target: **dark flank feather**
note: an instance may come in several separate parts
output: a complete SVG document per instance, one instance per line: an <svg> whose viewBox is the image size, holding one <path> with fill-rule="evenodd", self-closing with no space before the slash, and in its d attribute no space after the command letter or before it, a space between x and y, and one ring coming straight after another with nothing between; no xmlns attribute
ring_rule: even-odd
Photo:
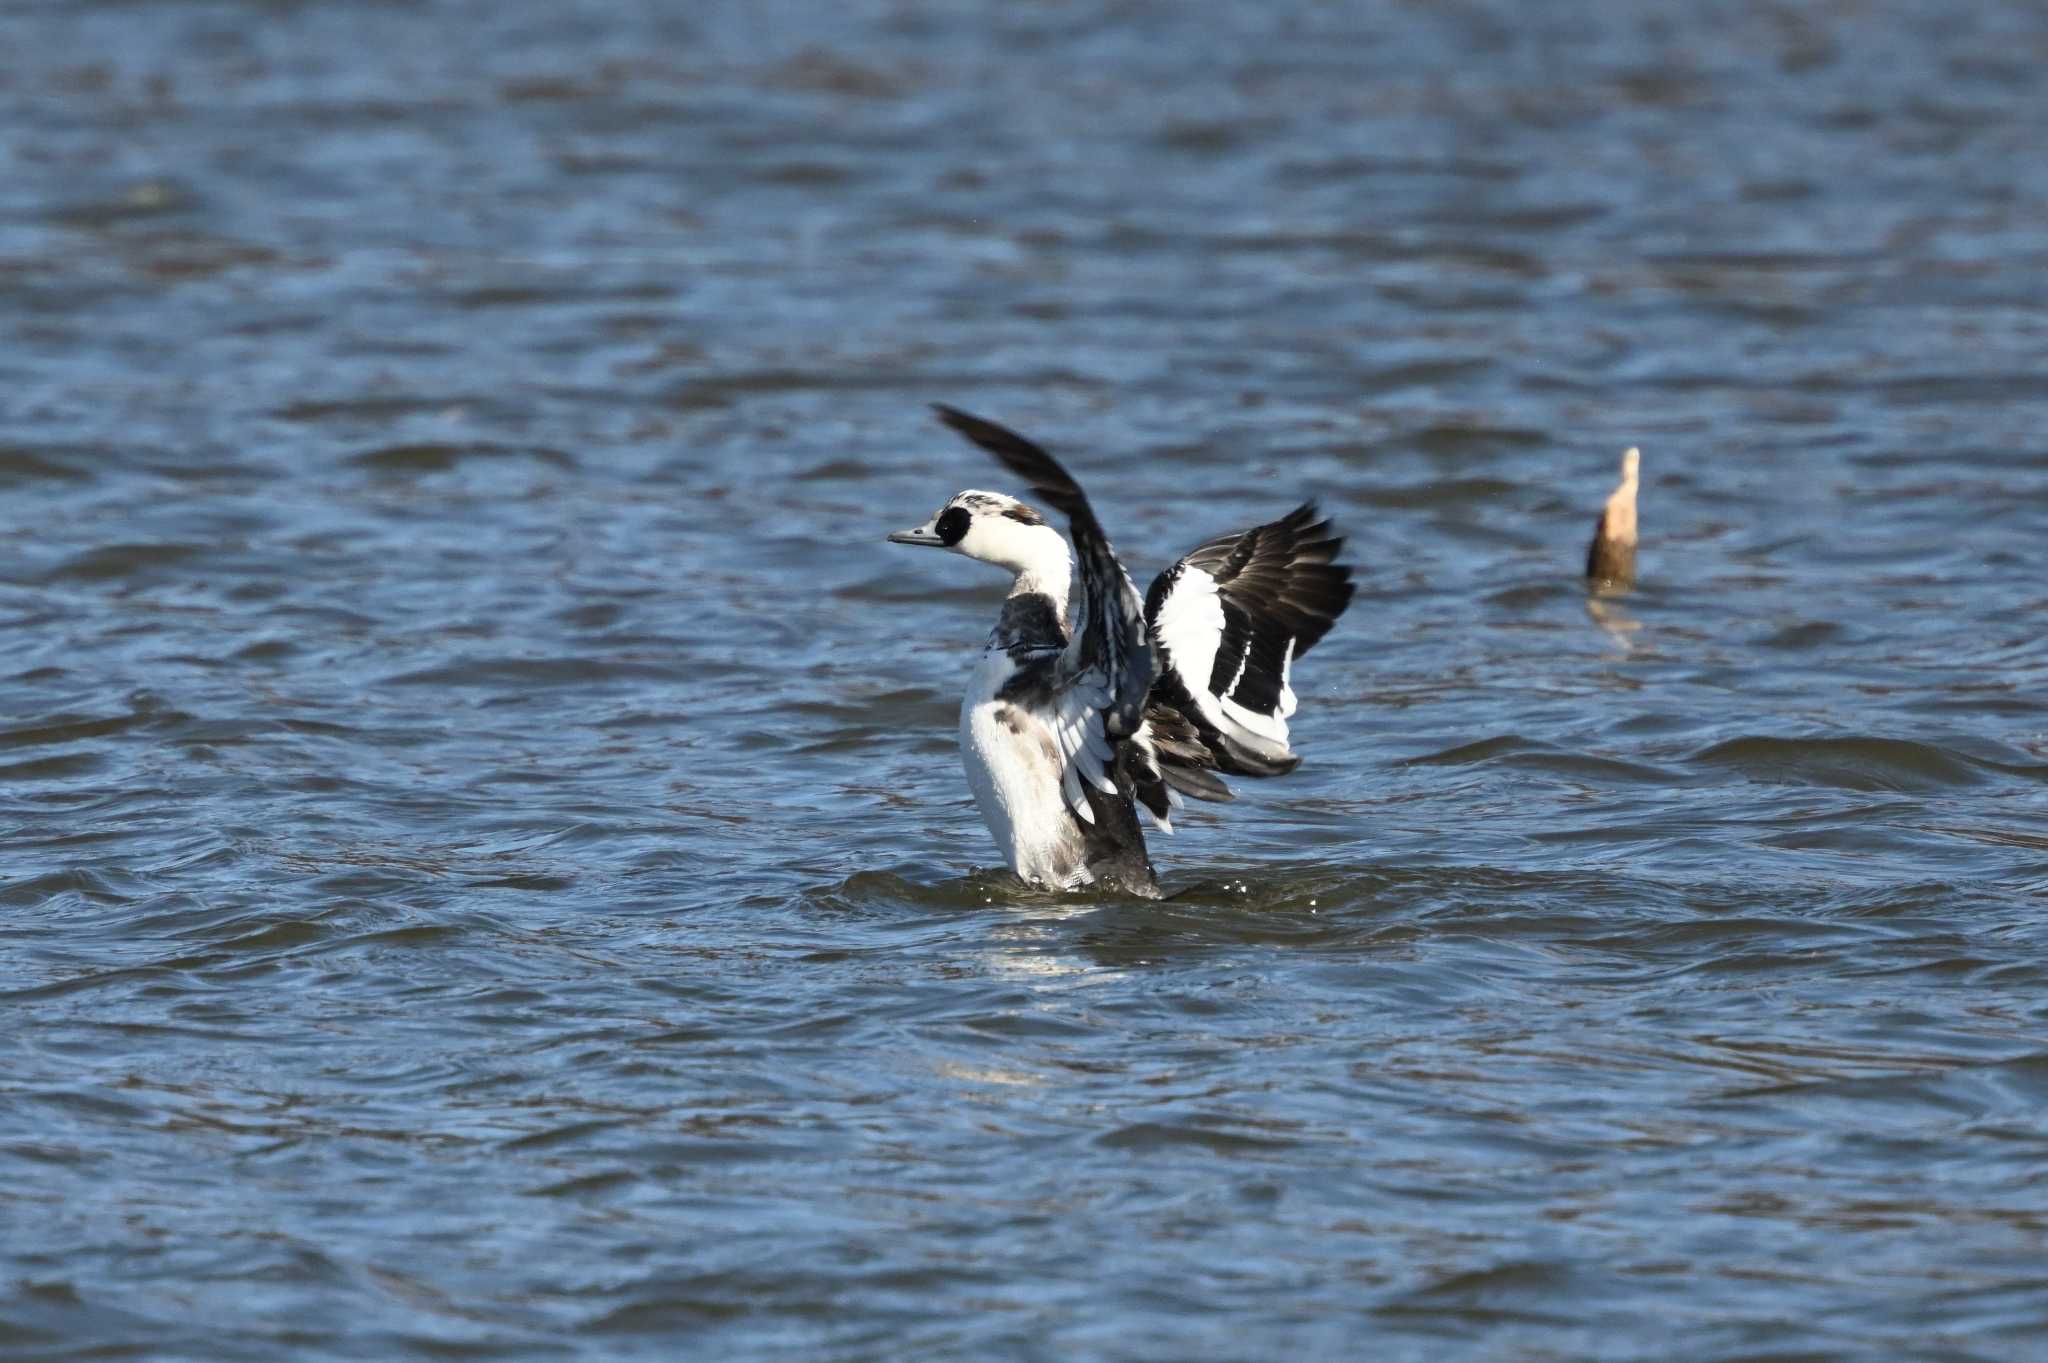
<svg viewBox="0 0 2048 1363"><path fill-rule="evenodd" d="M1115 794L1109 795L1092 786L1085 792L1093 815L1082 828L1087 862L1096 889L1126 893L1148 898L1159 896L1155 872L1148 856L1133 801L1143 799L1140 782L1158 780L1136 744L1119 744L1113 775Z"/></svg>
<svg viewBox="0 0 2048 1363"><path fill-rule="evenodd" d="M1638 535L1637 499L1640 467L1640 450L1631 446L1622 457L1620 482L1603 507L1587 555L1586 576L1595 589L1626 590L1635 582Z"/></svg>
<svg viewBox="0 0 2048 1363"><path fill-rule="evenodd" d="M1187 797L1214 802L1234 801L1234 793L1213 773L1217 760L1195 724L1178 709L1160 700L1159 683L1155 683L1154 695L1144 714L1155 751L1161 783ZM1170 803L1164 791L1148 792L1141 784L1140 795L1154 794L1158 802L1154 811Z"/></svg>
<svg viewBox="0 0 2048 1363"><path fill-rule="evenodd" d="M1632 542L1619 541L1608 534L1607 517L1603 514L1595 529L1595 534L1589 546L1585 576L1596 585L1604 584L1625 587L1633 584L1636 570L1636 545Z"/></svg>

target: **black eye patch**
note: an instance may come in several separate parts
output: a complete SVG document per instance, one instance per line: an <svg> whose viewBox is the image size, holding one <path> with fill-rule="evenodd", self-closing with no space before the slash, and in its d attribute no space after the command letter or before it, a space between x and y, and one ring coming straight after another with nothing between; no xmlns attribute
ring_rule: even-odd
<svg viewBox="0 0 2048 1363"><path fill-rule="evenodd" d="M971 516L964 507L954 506L947 509L938 517L934 529L942 543L948 546L956 546L967 532Z"/></svg>

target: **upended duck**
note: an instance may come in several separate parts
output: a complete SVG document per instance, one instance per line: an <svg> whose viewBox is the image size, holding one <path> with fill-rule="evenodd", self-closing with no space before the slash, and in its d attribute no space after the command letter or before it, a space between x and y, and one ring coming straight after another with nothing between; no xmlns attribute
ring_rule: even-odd
<svg viewBox="0 0 2048 1363"><path fill-rule="evenodd" d="M1585 576L1595 588L1623 590L1635 583L1638 536L1638 495L1640 460L1640 448L1630 446L1621 457L1621 480L1605 502L1588 549Z"/></svg>
<svg viewBox="0 0 2048 1363"><path fill-rule="evenodd" d="M1160 893L1139 816L1166 832L1183 796L1208 802L1234 799L1222 776L1275 777L1299 766L1287 727L1298 706L1291 679L1293 663L1323 638L1354 597L1350 567L1337 561L1343 542L1310 501L1277 520L1203 542L1156 578L1142 601L1079 485L1044 448L1000 425L939 404L939 420L992 455L1067 523L1073 546L1033 506L1001 493L969 489L953 496L923 525L887 536L894 543L940 548L1005 569L1014 580L961 705L960 742L963 765L981 814L1015 875L1036 887L1062 891L1092 889L1156 898Z"/></svg>

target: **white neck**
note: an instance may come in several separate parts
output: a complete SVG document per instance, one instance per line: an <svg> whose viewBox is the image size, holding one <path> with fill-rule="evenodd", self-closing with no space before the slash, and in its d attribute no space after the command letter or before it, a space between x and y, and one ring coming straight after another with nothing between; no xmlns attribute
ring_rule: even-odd
<svg viewBox="0 0 2048 1363"><path fill-rule="evenodd" d="M1071 566L1063 553L1057 565L1049 563L1029 565L1016 575L1008 595L1014 597L1030 594L1041 594L1051 599L1056 613L1064 619L1071 583Z"/></svg>
<svg viewBox="0 0 2048 1363"><path fill-rule="evenodd" d="M1009 594L1013 597L1035 593L1051 598L1057 614L1064 618L1072 580L1071 554L1065 539L1049 526L1035 526L1009 539L1007 560L1003 565L1016 573Z"/></svg>

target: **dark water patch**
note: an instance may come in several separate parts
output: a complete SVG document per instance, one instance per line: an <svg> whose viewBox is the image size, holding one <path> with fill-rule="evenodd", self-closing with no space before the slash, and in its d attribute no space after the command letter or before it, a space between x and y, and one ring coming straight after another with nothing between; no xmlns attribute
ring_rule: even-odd
<svg viewBox="0 0 2048 1363"><path fill-rule="evenodd" d="M596 659L478 657L447 666L400 673L384 679L387 685L439 688L511 688L517 690L658 681L676 682L687 679L688 674L678 666Z"/></svg>
<svg viewBox="0 0 2048 1363"><path fill-rule="evenodd" d="M0 901L24 906L39 905L47 908L54 901L75 897L99 904L126 904L130 898L122 887L126 878L114 870L97 871L82 867L75 867L12 879L0 886Z"/></svg>
<svg viewBox="0 0 2048 1363"><path fill-rule="evenodd" d="M1488 761L1498 757L1532 751L1538 746L1516 735L1506 735L1498 737L1478 740L1433 754L1407 759L1409 765L1444 765L1459 766Z"/></svg>
<svg viewBox="0 0 2048 1363"><path fill-rule="evenodd" d="M829 460L797 475L800 479L821 481L826 480L861 480L870 477L874 471L865 464L847 460Z"/></svg>
<svg viewBox="0 0 2048 1363"><path fill-rule="evenodd" d="M301 399L284 404L271 412L276 419L298 423L340 421L382 424L409 417L432 417L461 412L490 416L502 411L503 403L483 393L458 393L441 396L384 396L337 399Z"/></svg>
<svg viewBox="0 0 2048 1363"><path fill-rule="evenodd" d="M899 69L820 46L806 46L786 60L766 69L759 78L768 87L808 93L882 100L904 95L923 82L924 72L914 67Z"/></svg>
<svg viewBox="0 0 2048 1363"><path fill-rule="evenodd" d="M862 697L853 702L798 702L782 707L784 713L819 722L804 728L830 730L831 742L845 744L858 743L864 737L944 731L957 723L959 700L915 688Z"/></svg>
<svg viewBox="0 0 2048 1363"><path fill-rule="evenodd" d="M330 930L324 923L293 921L270 923L251 933L221 942L221 949L231 955L294 953L299 948L326 940L330 935Z"/></svg>
<svg viewBox="0 0 2048 1363"><path fill-rule="evenodd" d="M1978 784L1987 779L1978 764L1945 749L1915 741L1868 736L1788 739L1752 736L1717 743L1690 758L1694 764L1728 770L1758 782L1823 785L1858 791L1932 791Z"/></svg>
<svg viewBox="0 0 2048 1363"><path fill-rule="evenodd" d="M1440 159L1406 158L1396 156L1349 154L1342 156L1280 162L1271 174L1281 184L1292 182L1309 187L1376 176L1425 176L1436 175L1492 182L1512 181L1524 173L1524 168L1514 163L1471 157L1447 156Z"/></svg>
<svg viewBox="0 0 2048 1363"><path fill-rule="evenodd" d="M887 913L904 908L919 909L928 914L980 910L998 903L1025 910L1037 905L1064 910L1069 900L1025 887L1005 870L992 870L961 879L924 884L889 871L859 871L838 884L807 892L805 901L814 908L834 911Z"/></svg>
<svg viewBox="0 0 2048 1363"><path fill-rule="evenodd" d="M1525 583L1499 590L1482 598L1484 604L1504 611L1529 612L1548 606L1586 601L1586 585L1582 580L1560 577L1551 580ZM1595 624L1620 630L1631 629L1629 619L1618 612L1592 602L1588 607Z"/></svg>
<svg viewBox="0 0 2048 1363"><path fill-rule="evenodd" d="M1361 395L1397 393L1411 388L1432 389L1440 387L1454 387L1483 375L1493 367L1494 361L1488 358L1447 358L1419 359L1418 360L1374 368L1352 378L1355 391Z"/></svg>
<svg viewBox="0 0 2048 1363"><path fill-rule="evenodd" d="M1656 786L1665 790L1685 783L1680 774L1665 768L1582 752L1525 752L1505 754L1501 760L1506 766L1600 784L1629 783Z"/></svg>
<svg viewBox="0 0 2048 1363"><path fill-rule="evenodd" d="M1522 490L1513 485L1496 479L1477 478L1473 479L1434 479L1424 483L1400 487L1372 488L1353 496L1352 500L1361 505L1384 509L1411 510L1449 508L1495 503L1497 499L1518 495Z"/></svg>
<svg viewBox="0 0 2048 1363"><path fill-rule="evenodd" d="M79 483L94 478L94 464L111 456L111 451L95 450L65 450L48 446L0 444L0 486L31 485L47 482Z"/></svg>
<svg viewBox="0 0 2048 1363"><path fill-rule="evenodd" d="M496 888L513 889L538 893L550 893L570 890L575 884L575 877L540 873L525 873L469 881L472 888Z"/></svg>
<svg viewBox="0 0 2048 1363"><path fill-rule="evenodd" d="M2048 826L2038 833L2007 827L1974 826L1970 827L1950 826L1932 826L1929 831L1942 833L1997 845L2033 850L2048 850Z"/></svg>
<svg viewBox="0 0 2048 1363"><path fill-rule="evenodd" d="M195 543L167 542L136 542L105 545L69 557L45 575L45 581L95 583L142 577L182 564L207 551L207 546Z"/></svg>
<svg viewBox="0 0 2048 1363"><path fill-rule="evenodd" d="M1221 1156L1252 1155L1289 1149L1295 1142L1217 1125L1144 1122L1124 1127L1097 1137L1096 1145L1114 1151L1155 1152L1181 1147L1192 1147Z"/></svg>
<svg viewBox="0 0 2048 1363"><path fill-rule="evenodd" d="M579 1200L626 1190L637 1184L641 1177L635 1172L624 1169L613 1169L577 1176L526 1190L526 1196L549 1198L574 1198Z"/></svg>
<svg viewBox="0 0 2048 1363"><path fill-rule="evenodd" d="M558 469L569 470L575 467L575 459L565 452L544 447L475 442L462 443L414 443L385 446L352 456L348 462L354 466L379 472L414 474L447 472L471 461L530 459Z"/></svg>
<svg viewBox="0 0 2048 1363"><path fill-rule="evenodd" d="M892 392L904 395L907 406L927 400L930 394L970 392L996 383L1006 388L1036 390L1051 387L1101 388L1101 381L1071 369L1047 368L1024 374L998 375L961 370L917 369L891 364L866 368L856 366L809 369L780 368L725 372L688 381L671 390L660 401L682 411L724 407L752 399L786 394L864 392Z"/></svg>
<svg viewBox="0 0 2048 1363"><path fill-rule="evenodd" d="M1761 647L1796 649L1816 647L1836 641L1843 631L1838 623L1826 621L1815 621L1781 626L1757 641Z"/></svg>
<svg viewBox="0 0 2048 1363"><path fill-rule="evenodd" d="M198 195L187 185L169 179L151 179L135 183L110 196L78 201L57 210L51 215L55 220L69 226L83 228L105 228L187 213L200 206Z"/></svg>
<svg viewBox="0 0 2048 1363"><path fill-rule="evenodd" d="M585 284L566 284L558 286L522 282L462 288L451 291L449 301L453 306L468 310L480 310L570 305L587 306L598 301L644 302L665 299L672 295L668 288L653 284L601 289Z"/></svg>
<svg viewBox="0 0 2048 1363"><path fill-rule="evenodd" d="M0 785L8 785L60 780L90 775L102 769L105 764L100 754L78 753L37 758L14 763L0 764Z"/></svg>
<svg viewBox="0 0 2048 1363"><path fill-rule="evenodd" d="M1545 1262L1524 1262L1453 1274L1393 1301L1375 1306L1374 1314L1387 1317L1442 1316L1465 1327L1503 1322L1540 1323L1563 1326L1574 1322L1570 1316L1558 1312L1553 1304L1571 1284L1571 1275L1562 1265ZM1573 1295L1583 1294L1582 1285Z"/></svg>
<svg viewBox="0 0 2048 1363"><path fill-rule="evenodd" d="M2048 700L2017 693L2004 683L1988 686L1957 685L1951 688L1949 694L1919 699L1916 708L1932 713L1957 713L2012 717L2037 716L2048 710Z"/></svg>
<svg viewBox="0 0 2048 1363"><path fill-rule="evenodd" d="M1550 437L1535 429L1490 426L1478 423L1444 422L1426 426L1409 437L1409 443L1420 452L1437 459L1473 459L1547 444Z"/></svg>
<svg viewBox="0 0 2048 1363"><path fill-rule="evenodd" d="M787 161L769 165L757 172L758 178L767 183L804 188L826 188L844 185L855 177L857 172L846 165L817 161Z"/></svg>
<svg viewBox="0 0 2048 1363"><path fill-rule="evenodd" d="M139 726L163 721L164 717L160 711L145 709L122 715L92 717L58 713L43 717L27 725L0 730L0 748L16 748L64 745L101 739L125 733Z"/></svg>
<svg viewBox="0 0 2048 1363"><path fill-rule="evenodd" d="M216 275L257 266L272 266L284 263L278 252L259 244L200 232L170 231L127 242L130 268L153 279L173 284L206 279Z"/></svg>
<svg viewBox="0 0 2048 1363"><path fill-rule="evenodd" d="M1683 783L1683 776L1660 767L1579 751L1563 751L1529 743L1517 737L1500 737L1463 745L1424 757L1410 757L1402 765L1498 765L1603 784L1653 784L1660 787Z"/></svg>

